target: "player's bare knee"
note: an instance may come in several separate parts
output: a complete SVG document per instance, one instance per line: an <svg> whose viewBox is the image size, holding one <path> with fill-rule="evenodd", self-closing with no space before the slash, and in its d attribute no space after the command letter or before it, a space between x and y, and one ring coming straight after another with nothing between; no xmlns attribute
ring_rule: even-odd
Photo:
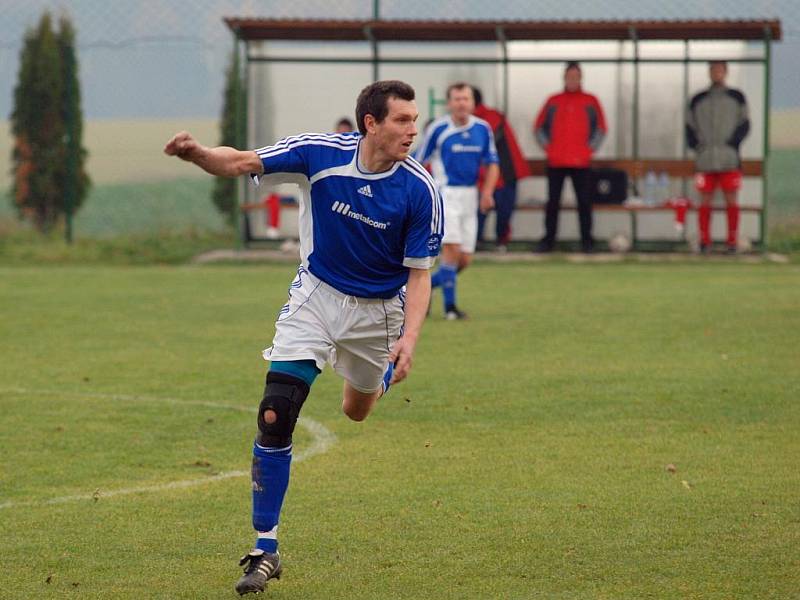
<svg viewBox="0 0 800 600"><path fill-rule="evenodd" d="M263 419L265 423L270 424L275 423L277 419L277 415L274 410L270 409L263 412Z"/></svg>
<svg viewBox="0 0 800 600"><path fill-rule="evenodd" d="M368 413L364 411L350 410L345 412L349 419L355 422L362 422L368 417Z"/></svg>
<svg viewBox="0 0 800 600"><path fill-rule="evenodd" d="M369 407L365 407L355 402L349 402L345 399L342 404L342 411L347 417L353 421L360 422L364 421L370 412Z"/></svg>

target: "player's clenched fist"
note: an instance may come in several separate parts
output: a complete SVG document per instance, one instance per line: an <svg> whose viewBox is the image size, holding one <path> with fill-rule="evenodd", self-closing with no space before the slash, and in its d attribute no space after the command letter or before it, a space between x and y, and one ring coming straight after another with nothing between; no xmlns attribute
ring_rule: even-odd
<svg viewBox="0 0 800 600"><path fill-rule="evenodd" d="M395 343L389 356L389 361L394 364L394 368L392 377L390 381L391 384L397 383L405 379L411 370L414 347L414 343L405 337L400 337Z"/></svg>
<svg viewBox="0 0 800 600"><path fill-rule="evenodd" d="M177 156L182 159L188 161L192 161L198 154L202 146L188 132L182 131L174 136L166 145L164 149L165 154L172 156Z"/></svg>

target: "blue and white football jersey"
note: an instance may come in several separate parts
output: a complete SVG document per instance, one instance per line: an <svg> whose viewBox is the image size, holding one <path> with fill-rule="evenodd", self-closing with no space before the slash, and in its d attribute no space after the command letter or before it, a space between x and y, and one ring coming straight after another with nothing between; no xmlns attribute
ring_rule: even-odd
<svg viewBox="0 0 800 600"><path fill-rule="evenodd" d="M499 162L491 127L486 121L471 115L464 126L457 126L448 114L430 124L426 130L422 143L413 155L421 164L430 161L434 178L440 186L474 186L477 182L481 164L495 164Z"/></svg>
<svg viewBox="0 0 800 600"><path fill-rule="evenodd" d="M266 174L291 173L302 175L301 188L299 227L303 264L315 276L345 294L371 298L393 298L408 281L408 268L430 268L439 252L443 228L443 208L435 184L425 169L412 158L396 162L388 171L377 173L366 172L359 162L359 149L362 138L358 133L330 134L310 133L286 138L273 145L256 150Z"/></svg>

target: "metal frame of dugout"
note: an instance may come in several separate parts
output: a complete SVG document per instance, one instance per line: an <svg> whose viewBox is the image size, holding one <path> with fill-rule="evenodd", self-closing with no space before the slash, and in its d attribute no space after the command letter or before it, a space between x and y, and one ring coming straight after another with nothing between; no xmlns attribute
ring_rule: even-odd
<svg viewBox="0 0 800 600"><path fill-rule="evenodd" d="M234 35L236 68L245 84L237 99L238 147L247 147L252 141L247 139L248 123L246 91L249 87L250 66L255 63L371 64L373 80L379 80L381 64L483 64L500 66L501 78L500 108L507 114L509 103L509 66L517 64L562 63L566 60L577 60L583 63L629 64L633 65L633 91L631 117L632 141L630 155L612 160L593 161L598 165L622 168L634 181L652 168L662 169L671 176L682 178L684 193L687 188L687 179L693 175L693 161L689 159L684 143L681 159L647 158L640 156L640 66L644 64L682 64L684 118L688 96L689 65L693 63L706 63L710 59L691 56L689 44L693 41L738 41L761 42L763 50L759 57L714 57L732 63L748 63L761 65L764 73L763 100L763 139L762 160L742 161L744 176L761 177L762 206L744 210L758 214L759 248L766 244L768 184L766 173L769 153L769 88L771 73L771 42L781 40L781 26L778 20L626 21L462 21L302 20L226 18L225 22ZM632 43L632 56L612 58L574 55L542 58L522 58L509 56L508 44L515 41L616 41ZM498 46L497 57L450 56L386 56L381 53L382 42L492 42ZM369 46L369 56L310 55L306 52L270 56L251 52L250 43L264 41L299 42L366 42ZM640 43L655 40L684 42L681 58L657 58L641 56ZM247 210L260 205L245 202L245 186L238 184L238 239L242 245L256 240L250 235L245 222ZM608 207L614 211L628 210L635 245L638 214L669 209L633 207ZM530 160L534 176L544 175L544 160Z"/></svg>

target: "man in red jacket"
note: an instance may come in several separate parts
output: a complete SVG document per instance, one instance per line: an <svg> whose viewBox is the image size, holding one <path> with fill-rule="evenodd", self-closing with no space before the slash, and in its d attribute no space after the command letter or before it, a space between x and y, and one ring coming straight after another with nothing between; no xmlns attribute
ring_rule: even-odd
<svg viewBox="0 0 800 600"><path fill-rule="evenodd" d="M529 166L520 149L515 135L504 114L483 104L481 90L473 86L473 94L475 101L474 116L487 121L493 130L499 161L500 175L494 193L496 216L496 245L499 250L504 250L510 240L511 234L510 222L516 202L517 180L531 175ZM478 240L483 242L483 233L486 217L486 213L478 213ZM481 181L484 174L482 168Z"/></svg>
<svg viewBox="0 0 800 600"><path fill-rule="evenodd" d="M534 136L547 154L548 199L545 218L545 235L538 245L538 252L552 252L556 240L561 194L565 177L570 176L576 196L579 214L582 250L587 253L593 251L594 244L592 236L592 193L590 187L590 162L594 151L599 147L607 130L602 109L596 97L581 90L582 75L580 65L576 62L568 62L564 74L565 88L563 92L550 97L540 111L534 125Z"/></svg>

